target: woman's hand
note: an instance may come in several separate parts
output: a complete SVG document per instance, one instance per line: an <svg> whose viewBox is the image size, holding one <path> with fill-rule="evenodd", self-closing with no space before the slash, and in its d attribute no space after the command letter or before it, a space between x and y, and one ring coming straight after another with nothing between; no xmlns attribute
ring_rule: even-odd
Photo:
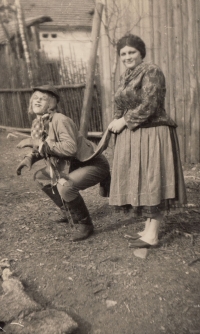
<svg viewBox="0 0 200 334"><path fill-rule="evenodd" d="M114 119L108 126L108 128L111 132L115 133L119 133L123 130L126 125L126 123L124 117L122 117L118 119Z"/></svg>

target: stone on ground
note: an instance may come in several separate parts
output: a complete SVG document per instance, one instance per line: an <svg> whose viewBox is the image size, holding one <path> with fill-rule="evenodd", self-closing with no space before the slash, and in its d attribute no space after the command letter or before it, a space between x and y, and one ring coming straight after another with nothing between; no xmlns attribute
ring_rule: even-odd
<svg viewBox="0 0 200 334"><path fill-rule="evenodd" d="M78 327L77 323L73 321L73 319L64 312L53 309L49 309L36 312L32 313L21 321L19 326L19 321L15 321L14 324L10 324L4 327L7 334L46 334L72 334Z"/></svg>
<svg viewBox="0 0 200 334"><path fill-rule="evenodd" d="M139 249L135 249L134 252L133 252L135 256L141 258L146 259L148 255L148 249L146 248L143 248Z"/></svg>
<svg viewBox="0 0 200 334"><path fill-rule="evenodd" d="M0 296L0 321L5 322L9 322L16 318L21 314L27 315L31 312L41 309L40 305L34 301L30 299L28 295L24 291L22 283L16 278L12 278L9 269L5 269L2 275L3 281L2 286L4 294Z"/></svg>
<svg viewBox="0 0 200 334"><path fill-rule="evenodd" d="M107 308L115 307L114 306L118 303L116 301L108 300L106 300L106 304Z"/></svg>
<svg viewBox="0 0 200 334"><path fill-rule="evenodd" d="M2 330L8 334L69 334L73 333L78 326L68 314L64 312L53 309L42 310L41 306L31 299L29 297L24 290L23 284L15 277L13 277L11 270L7 268L3 270L2 276L3 281L2 285L3 295L0 295L0 322L7 324Z"/></svg>

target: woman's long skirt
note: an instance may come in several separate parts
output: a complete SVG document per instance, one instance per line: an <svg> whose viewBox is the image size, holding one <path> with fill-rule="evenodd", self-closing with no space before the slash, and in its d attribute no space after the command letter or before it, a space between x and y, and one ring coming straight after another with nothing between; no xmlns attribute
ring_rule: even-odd
<svg viewBox="0 0 200 334"><path fill-rule="evenodd" d="M141 128L135 131L131 131L127 128L117 135L114 154L110 194L109 204L120 208L124 208L127 210L131 210L134 216L141 216L152 217L161 211L169 211L171 207L184 206L187 202L185 186L180 158L178 139L175 128L164 126L159 126L148 128Z"/></svg>

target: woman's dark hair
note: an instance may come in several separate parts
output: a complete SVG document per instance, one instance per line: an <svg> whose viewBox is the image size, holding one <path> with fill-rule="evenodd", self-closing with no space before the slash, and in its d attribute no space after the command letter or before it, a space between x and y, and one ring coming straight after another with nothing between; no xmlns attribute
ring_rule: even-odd
<svg viewBox="0 0 200 334"><path fill-rule="evenodd" d="M120 55L120 51L123 47L128 46L132 47L136 49L140 52L142 59L146 56L146 48L145 44L141 38L135 35L131 34L123 36L121 39L120 38L117 44L117 49L118 55Z"/></svg>

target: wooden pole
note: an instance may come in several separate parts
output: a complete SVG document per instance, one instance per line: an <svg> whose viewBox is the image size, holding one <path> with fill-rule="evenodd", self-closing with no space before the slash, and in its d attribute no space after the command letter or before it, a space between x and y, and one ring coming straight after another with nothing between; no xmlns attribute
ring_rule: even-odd
<svg viewBox="0 0 200 334"><path fill-rule="evenodd" d="M103 24L101 26L100 49L100 72L101 94L102 115L103 127L104 132L106 130L109 123L111 122L112 118L111 92L111 72L110 51L110 44L107 30L106 29L108 23L107 20L107 4L105 1L105 5L102 16L103 20Z"/></svg>
<svg viewBox="0 0 200 334"><path fill-rule="evenodd" d="M99 3L96 4L96 5L92 29L92 47L89 60L87 72L86 83L86 87L84 95L82 111L81 116L80 127L80 131L86 138L87 136L89 120L89 119L92 103L93 90L94 80L95 68L97 53L98 43L100 32L101 20L103 8L103 4Z"/></svg>
<svg viewBox="0 0 200 334"><path fill-rule="evenodd" d="M17 12L17 18L18 22L19 32L21 39L22 44L24 53L24 57L26 62L28 74L30 86L33 86L33 77L31 63L30 54L26 37L26 34L25 29L26 29L24 21L23 13L21 5L20 0L15 0L15 4Z"/></svg>

